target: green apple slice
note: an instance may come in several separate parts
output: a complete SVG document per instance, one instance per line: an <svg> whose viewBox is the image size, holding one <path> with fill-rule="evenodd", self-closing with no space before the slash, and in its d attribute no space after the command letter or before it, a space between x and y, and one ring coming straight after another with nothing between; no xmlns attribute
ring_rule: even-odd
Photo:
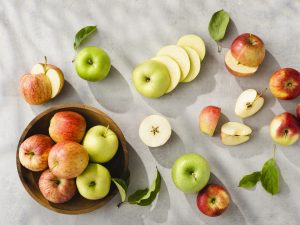
<svg viewBox="0 0 300 225"><path fill-rule="evenodd" d="M174 45L169 45L163 47L158 51L157 56L168 56L175 60L176 62L179 66L181 70L181 77L180 81L184 80L187 76L190 70L190 61L187 53L182 47Z"/></svg>
<svg viewBox="0 0 300 225"><path fill-rule="evenodd" d="M171 80L169 87L166 92L167 93L168 93L175 89L175 88L178 84L180 82L181 74L180 68L176 61L172 59L172 58L168 56L165 56L161 55L163 56L158 56L151 59L157 61L165 65L167 68L168 69Z"/></svg>
<svg viewBox="0 0 300 225"><path fill-rule="evenodd" d="M187 76L182 82L189 82L195 79L199 73L200 72L201 62L199 57L197 53L193 48L189 47L183 47L186 51L188 54L190 61L190 70Z"/></svg>
<svg viewBox="0 0 300 225"><path fill-rule="evenodd" d="M201 37L198 36L193 34L187 34L189 35L185 35L180 38L177 43L178 46L190 47L194 49L198 54L202 62L205 56L206 52L205 44Z"/></svg>

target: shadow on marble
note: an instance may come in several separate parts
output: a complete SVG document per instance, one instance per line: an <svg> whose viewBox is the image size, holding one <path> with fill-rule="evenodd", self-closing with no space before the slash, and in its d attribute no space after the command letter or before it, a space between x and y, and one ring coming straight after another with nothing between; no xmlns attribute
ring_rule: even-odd
<svg viewBox="0 0 300 225"><path fill-rule="evenodd" d="M216 83L215 75L217 74L218 70L217 63L214 55L213 55L208 52L201 66L201 70L199 75L192 82L188 83L180 83L176 89L172 91L172 92L157 99L152 99L144 98L148 105L157 111L169 117L175 118L180 115L185 111L187 107L191 105L196 101L199 96L210 93L215 89Z"/></svg>
<svg viewBox="0 0 300 225"><path fill-rule="evenodd" d="M133 104L133 97L129 85L120 72L116 68L112 66L108 75L104 80L95 82L88 82L88 85L91 91L98 103L108 110L113 112L120 113L124 113L130 110Z"/></svg>
<svg viewBox="0 0 300 225"><path fill-rule="evenodd" d="M61 92L58 96L46 103L42 105L32 105L30 106L32 110L35 114L37 114L55 105L62 104L78 104L82 103L80 97L77 92L74 88L69 82L65 80L64 86Z"/></svg>
<svg viewBox="0 0 300 225"><path fill-rule="evenodd" d="M175 160L185 152L185 148L183 142L176 132L173 130L170 138L166 144L162 146L154 148L150 147L149 148L153 156L159 164L160 165L166 168L171 168Z"/></svg>
<svg viewBox="0 0 300 225"><path fill-rule="evenodd" d="M234 40L239 34L236 26L234 21L231 18L224 38L220 43L221 47L224 48L230 49L231 47L231 45ZM216 48L217 50L217 46L216 44ZM224 51L224 49L221 50Z"/></svg>
<svg viewBox="0 0 300 225"><path fill-rule="evenodd" d="M221 113L221 117L220 117L219 121L215 130L214 136L220 136L221 132L221 129L222 125L230 121L229 119L225 114Z"/></svg>
<svg viewBox="0 0 300 225"><path fill-rule="evenodd" d="M299 147L300 142L298 139L298 142L294 144L295 145L280 147L282 146L277 146L277 150L279 147L280 149L288 161L289 161L297 167L300 168L300 154L298 154L295 152L299 150ZM298 147L296 147L297 145Z"/></svg>
<svg viewBox="0 0 300 225"><path fill-rule="evenodd" d="M298 98L300 97L296 98L292 100L278 100L279 103L286 112L289 112L295 115L296 115L296 109L298 104L300 104L300 98Z"/></svg>

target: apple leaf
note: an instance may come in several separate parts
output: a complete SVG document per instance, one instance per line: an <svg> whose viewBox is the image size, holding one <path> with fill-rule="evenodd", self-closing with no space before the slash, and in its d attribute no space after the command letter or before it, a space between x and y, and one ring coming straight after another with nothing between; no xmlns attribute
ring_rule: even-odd
<svg viewBox="0 0 300 225"><path fill-rule="evenodd" d="M246 175L240 180L239 184L239 187L245 188L249 189L254 187L257 183L259 181L260 181L261 176L261 172L254 172L248 175Z"/></svg>
<svg viewBox="0 0 300 225"><path fill-rule="evenodd" d="M95 26L87 26L79 30L76 34L74 44L74 50L77 50L81 43L90 35L95 31L96 31L97 27Z"/></svg>
<svg viewBox="0 0 300 225"><path fill-rule="evenodd" d="M226 11L222 9L214 13L210 20L208 29L211 37L217 42L223 39L225 35L227 27L229 23L230 19L229 15Z"/></svg>
<svg viewBox="0 0 300 225"><path fill-rule="evenodd" d="M276 165L275 159L273 158L269 160L263 165L263 167L261 173L261 183L265 190L273 195L277 194L279 191L279 171Z"/></svg>
<svg viewBox="0 0 300 225"><path fill-rule="evenodd" d="M119 191L121 198L121 202L124 202L126 199L127 192L128 186L124 180L117 178L112 178L112 180L115 184Z"/></svg>

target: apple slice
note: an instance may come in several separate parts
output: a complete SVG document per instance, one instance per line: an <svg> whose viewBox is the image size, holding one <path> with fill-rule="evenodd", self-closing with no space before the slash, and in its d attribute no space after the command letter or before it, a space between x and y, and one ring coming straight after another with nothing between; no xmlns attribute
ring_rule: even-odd
<svg viewBox="0 0 300 225"><path fill-rule="evenodd" d="M202 62L205 56L206 51L205 44L201 37L198 36L193 34L189 34L183 36L178 40L177 45L183 47L190 47L194 49L198 54L200 58L200 59Z"/></svg>
<svg viewBox="0 0 300 225"><path fill-rule="evenodd" d="M195 79L199 73L200 72L201 62L199 57L197 53L193 48L187 47L183 47L186 51L188 54L190 62L190 70L187 76L182 82L189 82Z"/></svg>
<svg viewBox="0 0 300 225"><path fill-rule="evenodd" d="M241 144L247 142L250 138L250 136L236 136L228 135L224 133L221 132L221 140L224 145L227 145L232 146Z"/></svg>
<svg viewBox="0 0 300 225"><path fill-rule="evenodd" d="M179 66L181 70L181 77L180 81L184 80L187 76L190 70L190 61L187 52L181 47L174 45L169 45L163 47L158 51L157 56L168 56L175 60L176 62Z"/></svg>
<svg viewBox="0 0 300 225"><path fill-rule="evenodd" d="M147 146L152 147L158 147L163 145L167 142L171 135L172 130L170 124L167 119L162 116L158 115L150 115L144 119L140 125L139 130L139 135L141 139Z"/></svg>
<svg viewBox="0 0 300 225"><path fill-rule="evenodd" d="M166 92L167 93L168 93L175 89L175 88L178 84L180 82L181 74L180 68L176 61L172 59L172 58L168 56L165 56L161 55L163 56L158 56L151 59L157 61L165 65L167 68L168 69L171 80L169 87Z"/></svg>
<svg viewBox="0 0 300 225"><path fill-rule="evenodd" d="M52 93L51 98L53 98L57 96L61 91L63 87L64 83L64 77L63 73L59 68L55 66L50 64L46 64L46 68L45 69L45 64L40 63L35 65L34 65L32 69L31 70L31 74L35 74L33 75L40 74L46 74L46 75L49 79L51 83L52 89Z"/></svg>
<svg viewBox="0 0 300 225"><path fill-rule="evenodd" d="M247 126L244 124L236 122L226 122L221 128L221 140L223 144L228 145L238 145L248 141L252 132L251 128Z"/></svg>
<svg viewBox="0 0 300 225"><path fill-rule="evenodd" d="M240 64L232 55L230 50L226 53L225 58L225 65L228 71L233 75L240 77L245 77L253 75L257 70L258 69L258 65L257 67L251 67Z"/></svg>
<svg viewBox="0 0 300 225"><path fill-rule="evenodd" d="M264 103L264 98L259 94L258 94L256 90L252 89L247 89L239 96L236 103L235 110L236 115L237 115L242 118L250 117L251 116L260 110Z"/></svg>
<svg viewBox="0 0 300 225"><path fill-rule="evenodd" d="M203 108L199 116L199 126L201 131L206 134L212 137L216 128L221 115L221 108L214 106L208 106L204 108Z"/></svg>

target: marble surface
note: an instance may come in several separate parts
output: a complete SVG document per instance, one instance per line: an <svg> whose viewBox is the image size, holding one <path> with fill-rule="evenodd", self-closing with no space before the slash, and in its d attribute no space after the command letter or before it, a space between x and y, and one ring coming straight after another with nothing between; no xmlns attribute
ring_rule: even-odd
<svg viewBox="0 0 300 225"><path fill-rule="evenodd" d="M149 225L164 224L251 225L297 225L300 220L300 178L300 143L288 148L279 147L276 156L281 175L281 193L273 197L265 192L260 185L249 191L238 188L237 184L242 176L252 171L259 170L264 162L271 157L273 144L268 132L270 120L277 114L286 111L294 112L295 106L299 99L292 101L279 101L274 99L270 93L266 93L266 104L258 114L243 121L252 127L254 131L252 139L246 144L234 147L226 147L221 144L218 135L212 138L200 134L197 123L199 110L209 104L221 106L225 120L242 121L235 116L233 111L236 98L244 89L251 88L261 90L268 86L268 80L273 71L281 67L293 67L300 69L300 18L300 0L233 1L161 0L144 1L140 0L99 0L83 1L67 0L35 1L1 0L0 7L0 150L0 225L33 225L48 224L65 225L104 224ZM132 176L129 192L146 186L153 179L156 165L161 172L163 179L161 191L156 202L149 207L141 207L125 204L119 210L116 206L119 200L118 195L106 206L91 213L74 216L57 214L42 207L27 194L18 177L15 162L16 147L20 134L29 122L40 112L51 106L62 103L85 103L96 107L108 113L117 123L123 131L130 147L130 168ZM164 45L174 43L182 34L195 33L201 35L206 42L207 54L199 77L192 83L180 85L174 92L159 99L151 100L141 97L132 86L130 74L135 65L155 55L158 49ZM174 160L184 152L197 152L206 157L210 163L212 171L212 181L225 185L230 193L232 202L228 211L218 218L208 218L198 212L195 202L196 194L185 194L177 190L171 180L170 169ZM36 63L42 60L44 55L48 56L48 61L60 67L65 74L66 84L61 95L54 100L42 106L30 106L21 99L17 91L18 79ZM101 46L109 53L113 66L110 76L102 82L90 83L80 79L76 74L72 60L75 54L72 46L75 32L82 27L94 24L98 25L98 32L93 35L85 45ZM251 32L259 35L265 42L267 53L265 61L255 76L245 79L240 79L228 74L223 64L224 55L234 37L243 32ZM147 148L138 138L138 125L144 117L156 113L168 117L173 129L172 139L162 148ZM209 37L207 26L212 13L222 8L229 12L232 20L226 38L222 43L223 50L219 55L215 42Z"/></svg>

